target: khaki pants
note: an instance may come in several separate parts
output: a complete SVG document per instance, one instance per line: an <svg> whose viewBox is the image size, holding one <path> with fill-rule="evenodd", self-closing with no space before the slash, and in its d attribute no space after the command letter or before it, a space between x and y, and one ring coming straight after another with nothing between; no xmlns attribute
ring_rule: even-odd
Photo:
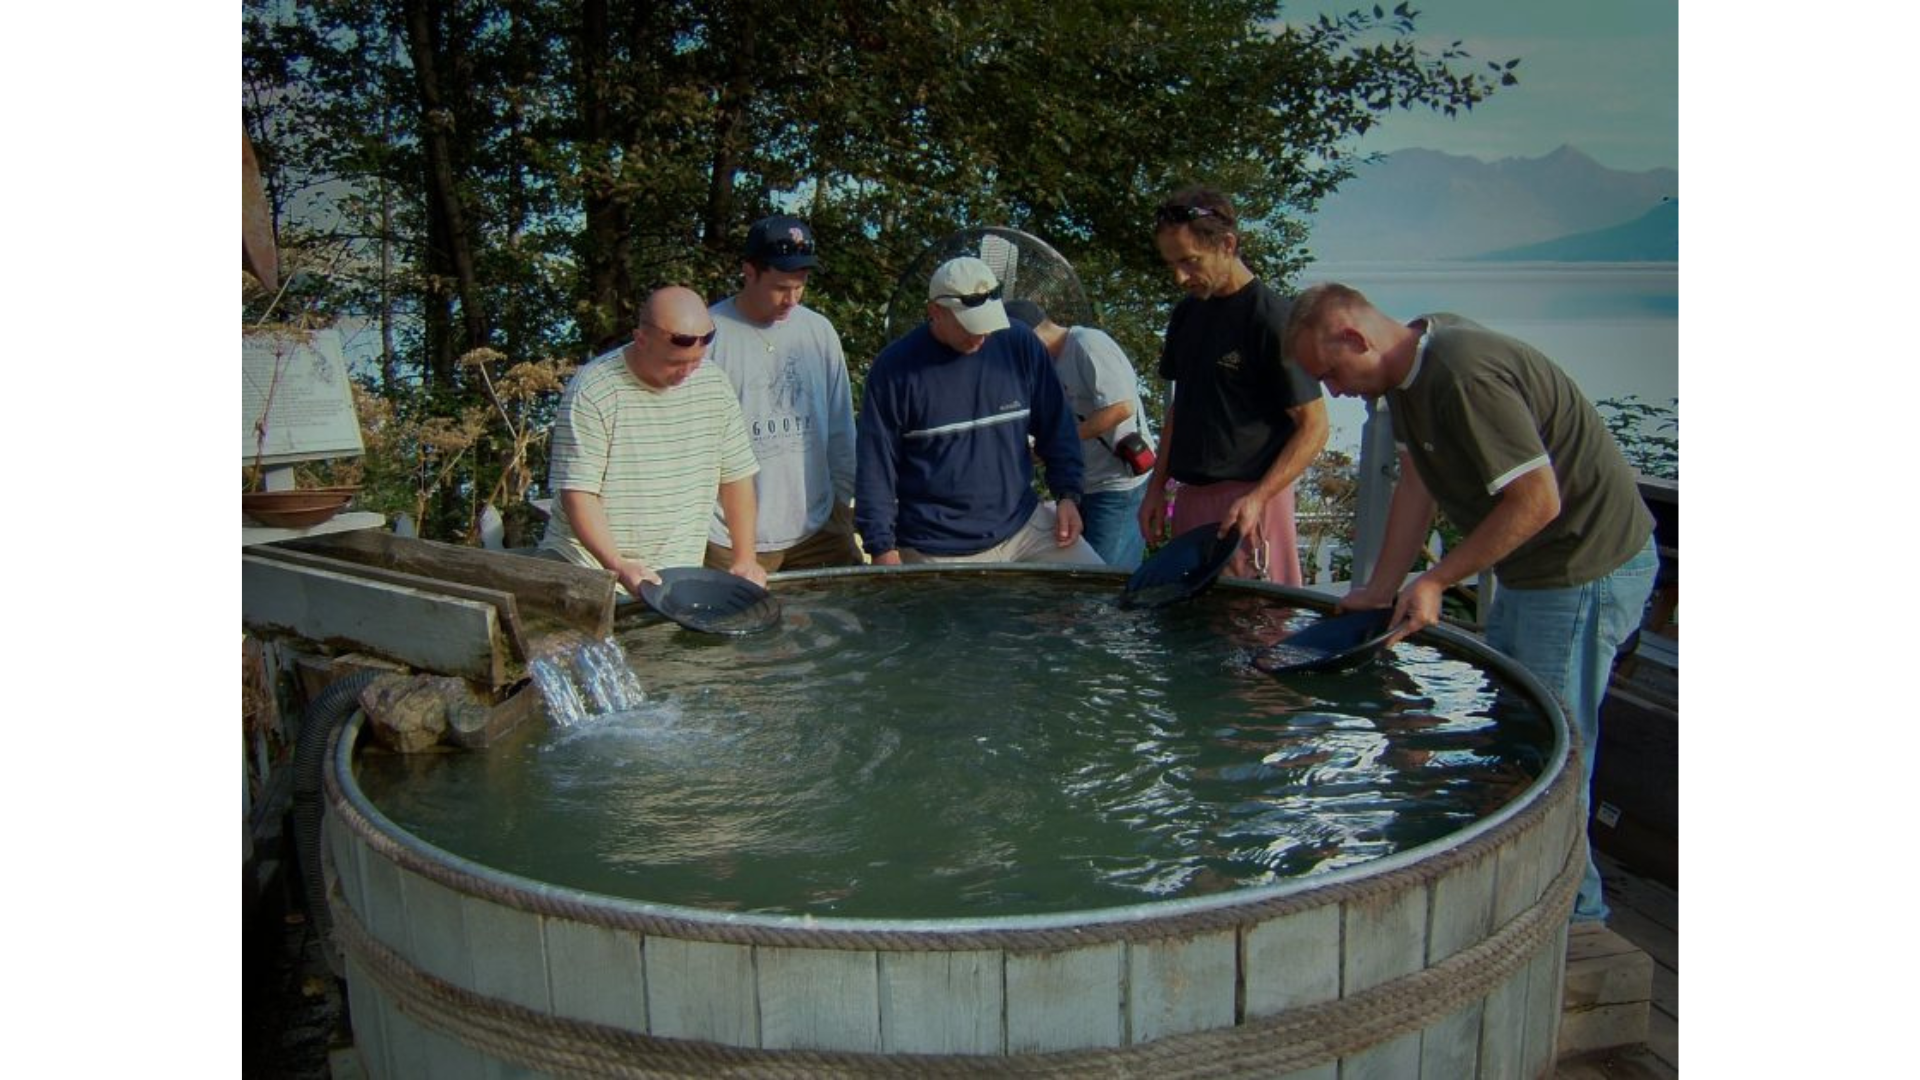
<svg viewBox="0 0 1920 1080"><path fill-rule="evenodd" d="M1100 557L1082 535L1073 544L1063 548L1055 543L1054 532L1057 521L1057 509L1054 503L1040 502L1024 526L1007 539L991 548L967 555L932 555L903 546L898 549L903 564L946 564L1020 562L1104 565Z"/></svg>
<svg viewBox="0 0 1920 1080"><path fill-rule="evenodd" d="M851 507L836 505L828 521L819 530L784 550L755 552L756 561L769 574L784 570L802 570L861 565L862 560L855 541ZM732 566L733 548L708 542L704 562L708 568L726 570Z"/></svg>

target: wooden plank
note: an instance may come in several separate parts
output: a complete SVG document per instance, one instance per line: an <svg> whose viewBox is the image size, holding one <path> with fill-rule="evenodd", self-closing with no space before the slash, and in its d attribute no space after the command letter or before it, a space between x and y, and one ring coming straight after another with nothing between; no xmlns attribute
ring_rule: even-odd
<svg viewBox="0 0 1920 1080"><path fill-rule="evenodd" d="M1425 1029L1420 1044L1418 1076L1437 1080L1448 1078L1476 1076L1478 1067L1478 1041L1484 1009L1484 1000L1476 1000L1454 1014L1444 1018Z"/></svg>
<svg viewBox="0 0 1920 1080"><path fill-rule="evenodd" d="M1650 1011L1647 1047L1657 1058L1677 1071L1679 1053L1678 1048L1679 1039L1677 1015L1656 1007Z"/></svg>
<svg viewBox="0 0 1920 1080"><path fill-rule="evenodd" d="M470 895L462 897L462 914L468 951L471 955L472 989L490 999L509 1002L546 1014L552 1011L540 917Z"/></svg>
<svg viewBox="0 0 1920 1080"><path fill-rule="evenodd" d="M1677 1020L1678 1002L1677 971L1655 963L1653 967L1651 1001L1654 1008Z"/></svg>
<svg viewBox="0 0 1920 1080"><path fill-rule="evenodd" d="M1523 1060L1529 1076L1549 1075L1557 1055L1557 1043L1562 1017L1567 925L1563 923L1551 939L1537 951L1529 964Z"/></svg>
<svg viewBox="0 0 1920 1080"><path fill-rule="evenodd" d="M1180 1033L1231 1027L1235 1018L1237 934L1233 929L1180 940L1152 941L1133 944L1128 950L1128 982L1127 1007L1130 1043L1139 1043Z"/></svg>
<svg viewBox="0 0 1920 1080"><path fill-rule="evenodd" d="M1493 856L1486 856L1447 871L1430 882L1431 902L1426 963L1430 966L1485 940L1492 931L1492 904L1496 865Z"/></svg>
<svg viewBox="0 0 1920 1080"><path fill-rule="evenodd" d="M1662 926L1629 906L1613 907L1609 920L1610 929L1642 948L1658 963L1677 971L1677 932Z"/></svg>
<svg viewBox="0 0 1920 1080"><path fill-rule="evenodd" d="M1634 872L1611 856L1601 853L1597 860L1606 882L1610 895L1648 919L1652 924L1677 932L1678 922L1677 890L1670 885Z"/></svg>
<svg viewBox="0 0 1920 1080"><path fill-rule="evenodd" d="M763 946L756 951L757 989L761 1022L761 1046L770 1049L801 1049L878 1052L880 1045L877 957L874 952Z"/></svg>
<svg viewBox="0 0 1920 1080"><path fill-rule="evenodd" d="M1677 1069L1641 1046L1619 1048L1562 1060L1556 1063L1553 1080L1677 1080Z"/></svg>
<svg viewBox="0 0 1920 1080"><path fill-rule="evenodd" d="M1427 890L1424 885L1342 904L1345 951L1342 969L1342 996L1349 996L1423 969L1426 952Z"/></svg>
<svg viewBox="0 0 1920 1080"><path fill-rule="evenodd" d="M1537 845L1527 844L1523 849L1522 842L1527 837L1518 837L1507 841L1498 847L1493 917L1495 927L1506 924L1536 902L1541 893L1541 868L1537 859L1531 857L1537 850Z"/></svg>
<svg viewBox="0 0 1920 1080"><path fill-rule="evenodd" d="M1584 955L1576 958L1574 949L1569 949L1565 978L1565 1004L1567 1009L1651 1001L1655 964L1646 953L1629 945L1628 949L1601 955Z"/></svg>
<svg viewBox="0 0 1920 1080"><path fill-rule="evenodd" d="M387 1075L398 1077L428 1078L430 1068L425 1032L403 1012L390 1003L382 1011L381 1025L391 1070Z"/></svg>
<svg viewBox="0 0 1920 1080"><path fill-rule="evenodd" d="M1635 944L1596 921L1574 924L1569 935L1567 953L1569 966L1581 961L1621 956L1627 954L1644 953Z"/></svg>
<svg viewBox="0 0 1920 1080"><path fill-rule="evenodd" d="M1423 969L1427 951L1428 889L1422 886L1363 900L1348 901L1342 905L1344 952L1342 971L1342 994L1346 997ZM1348 1057L1341 1062L1341 1077L1384 1080L1420 1075L1421 1033L1412 1032Z"/></svg>
<svg viewBox="0 0 1920 1080"><path fill-rule="evenodd" d="M600 1023L635 1032L647 1032L646 990L638 939L626 932L557 918L544 919L545 951L550 970L554 1013L559 1016Z"/></svg>
<svg viewBox="0 0 1920 1080"><path fill-rule="evenodd" d="M614 576L610 572L571 565L557 560L504 553L394 535L382 530L363 530L282 542L284 546L310 553L513 593L526 614L539 613L600 639L612 632L615 598Z"/></svg>
<svg viewBox="0 0 1920 1080"><path fill-rule="evenodd" d="M365 845L355 845L360 861L359 875L365 898L365 905L358 914L368 934L389 948L409 956L411 947L402 899L399 870L391 862Z"/></svg>
<svg viewBox="0 0 1920 1080"><path fill-rule="evenodd" d="M1338 905L1331 904L1270 920L1247 931L1243 938L1242 977L1247 1018L1274 1015L1291 1008L1334 1000L1340 993L1340 911Z"/></svg>
<svg viewBox="0 0 1920 1080"><path fill-rule="evenodd" d="M1559 1053L1563 1055L1583 1054L1616 1047L1646 1044L1649 1032L1649 1013L1647 1003L1643 1001L1566 1011L1561 1017Z"/></svg>
<svg viewBox="0 0 1920 1080"><path fill-rule="evenodd" d="M1478 1076L1485 1078L1518 1078L1526 1076L1522 1060L1528 968L1522 967L1486 997L1482 1018Z"/></svg>
<svg viewBox="0 0 1920 1080"><path fill-rule="evenodd" d="M1006 959L1006 999L1009 1053L1021 1054L1084 1048L1122 1046L1123 1039L1124 943L1115 942L1067 951L1034 954L1010 953Z"/></svg>
<svg viewBox="0 0 1920 1080"><path fill-rule="evenodd" d="M490 605L281 562L243 554L243 621L247 628L264 633L298 636L317 643L374 652L427 671L464 677L496 688L507 682L506 643L500 632L497 611Z"/></svg>
<svg viewBox="0 0 1920 1080"><path fill-rule="evenodd" d="M463 989L473 989L472 953L463 917L461 895L412 872L399 871L399 886L409 934L409 946L401 951L421 970Z"/></svg>
<svg viewBox="0 0 1920 1080"><path fill-rule="evenodd" d="M930 953L882 953L879 958L882 1049L888 1053L965 1054L1003 1053L1005 1042L1004 959L997 950Z"/></svg>
<svg viewBox="0 0 1920 1080"><path fill-rule="evenodd" d="M325 850L332 856L322 865L330 871L339 891L337 901L331 889L327 894L329 906L342 903L351 909L357 919L364 922L366 906L361 880L360 860L356 849L361 842L329 812L323 816L322 833Z"/></svg>
<svg viewBox="0 0 1920 1080"><path fill-rule="evenodd" d="M647 937L642 946L650 1033L663 1037L706 1040L728 1045L752 1047L760 1045L751 946Z"/></svg>
<svg viewBox="0 0 1920 1080"><path fill-rule="evenodd" d="M361 1050L371 1071L378 1076L402 1075L393 1060L392 1050L385 1035L385 1018L394 1007L350 952L345 959L345 974L352 991L347 996L348 1013L357 1048Z"/></svg>
<svg viewBox="0 0 1920 1080"><path fill-rule="evenodd" d="M1341 1059L1339 1075L1342 1080L1403 1080L1420 1076L1422 1032L1414 1031Z"/></svg>
<svg viewBox="0 0 1920 1080"><path fill-rule="evenodd" d="M250 553L268 559L411 588L489 604L495 607L516 657L523 662L529 659L527 638L520 616L516 597L510 592L459 583L396 570L313 554L281 545L265 545Z"/></svg>

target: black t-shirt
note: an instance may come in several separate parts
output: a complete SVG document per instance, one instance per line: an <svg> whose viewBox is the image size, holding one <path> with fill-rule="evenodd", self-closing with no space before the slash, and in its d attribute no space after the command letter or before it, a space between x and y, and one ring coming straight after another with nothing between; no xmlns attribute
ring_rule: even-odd
<svg viewBox="0 0 1920 1080"><path fill-rule="evenodd" d="M1181 482L1258 481L1296 430L1286 411L1322 397L1319 383L1282 356L1281 340L1291 303L1256 280L1228 296L1205 299L1189 297L1177 303L1171 315L1158 373L1175 384L1174 429L1169 462L1170 475Z"/></svg>

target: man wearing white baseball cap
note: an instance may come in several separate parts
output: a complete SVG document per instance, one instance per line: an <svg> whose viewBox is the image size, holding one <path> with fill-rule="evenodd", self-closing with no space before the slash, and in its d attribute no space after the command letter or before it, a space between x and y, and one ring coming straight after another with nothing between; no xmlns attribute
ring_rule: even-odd
<svg viewBox="0 0 1920 1080"><path fill-rule="evenodd" d="M1083 467L1074 419L1046 348L1028 328L1011 326L1003 306L1001 283L981 259L961 256L942 264L930 278L926 321L883 350L868 373L857 431L856 523L867 553L878 566L922 562L1062 562L1098 565L1101 559L1083 538L1078 503L1082 489ZM1045 467L1046 485L1058 504L1042 503L1033 487L1033 458L1037 453Z"/></svg>

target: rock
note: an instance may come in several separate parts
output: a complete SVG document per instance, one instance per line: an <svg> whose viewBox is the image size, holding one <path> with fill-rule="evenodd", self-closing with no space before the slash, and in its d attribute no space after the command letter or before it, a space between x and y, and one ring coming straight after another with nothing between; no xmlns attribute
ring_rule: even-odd
<svg viewBox="0 0 1920 1080"><path fill-rule="evenodd" d="M487 704L483 698L471 694L463 701L449 706L448 713L449 728L448 737L455 745L470 749L484 748L530 719L544 715L543 701L537 688L530 681L522 684L520 689L499 704Z"/></svg>
<svg viewBox="0 0 1920 1080"><path fill-rule="evenodd" d="M413 753L436 746L448 728L447 707L444 689L433 684L449 680L464 687L458 679L447 680L394 674L379 676L359 693L359 703L367 715L372 736L381 744L399 753Z"/></svg>

